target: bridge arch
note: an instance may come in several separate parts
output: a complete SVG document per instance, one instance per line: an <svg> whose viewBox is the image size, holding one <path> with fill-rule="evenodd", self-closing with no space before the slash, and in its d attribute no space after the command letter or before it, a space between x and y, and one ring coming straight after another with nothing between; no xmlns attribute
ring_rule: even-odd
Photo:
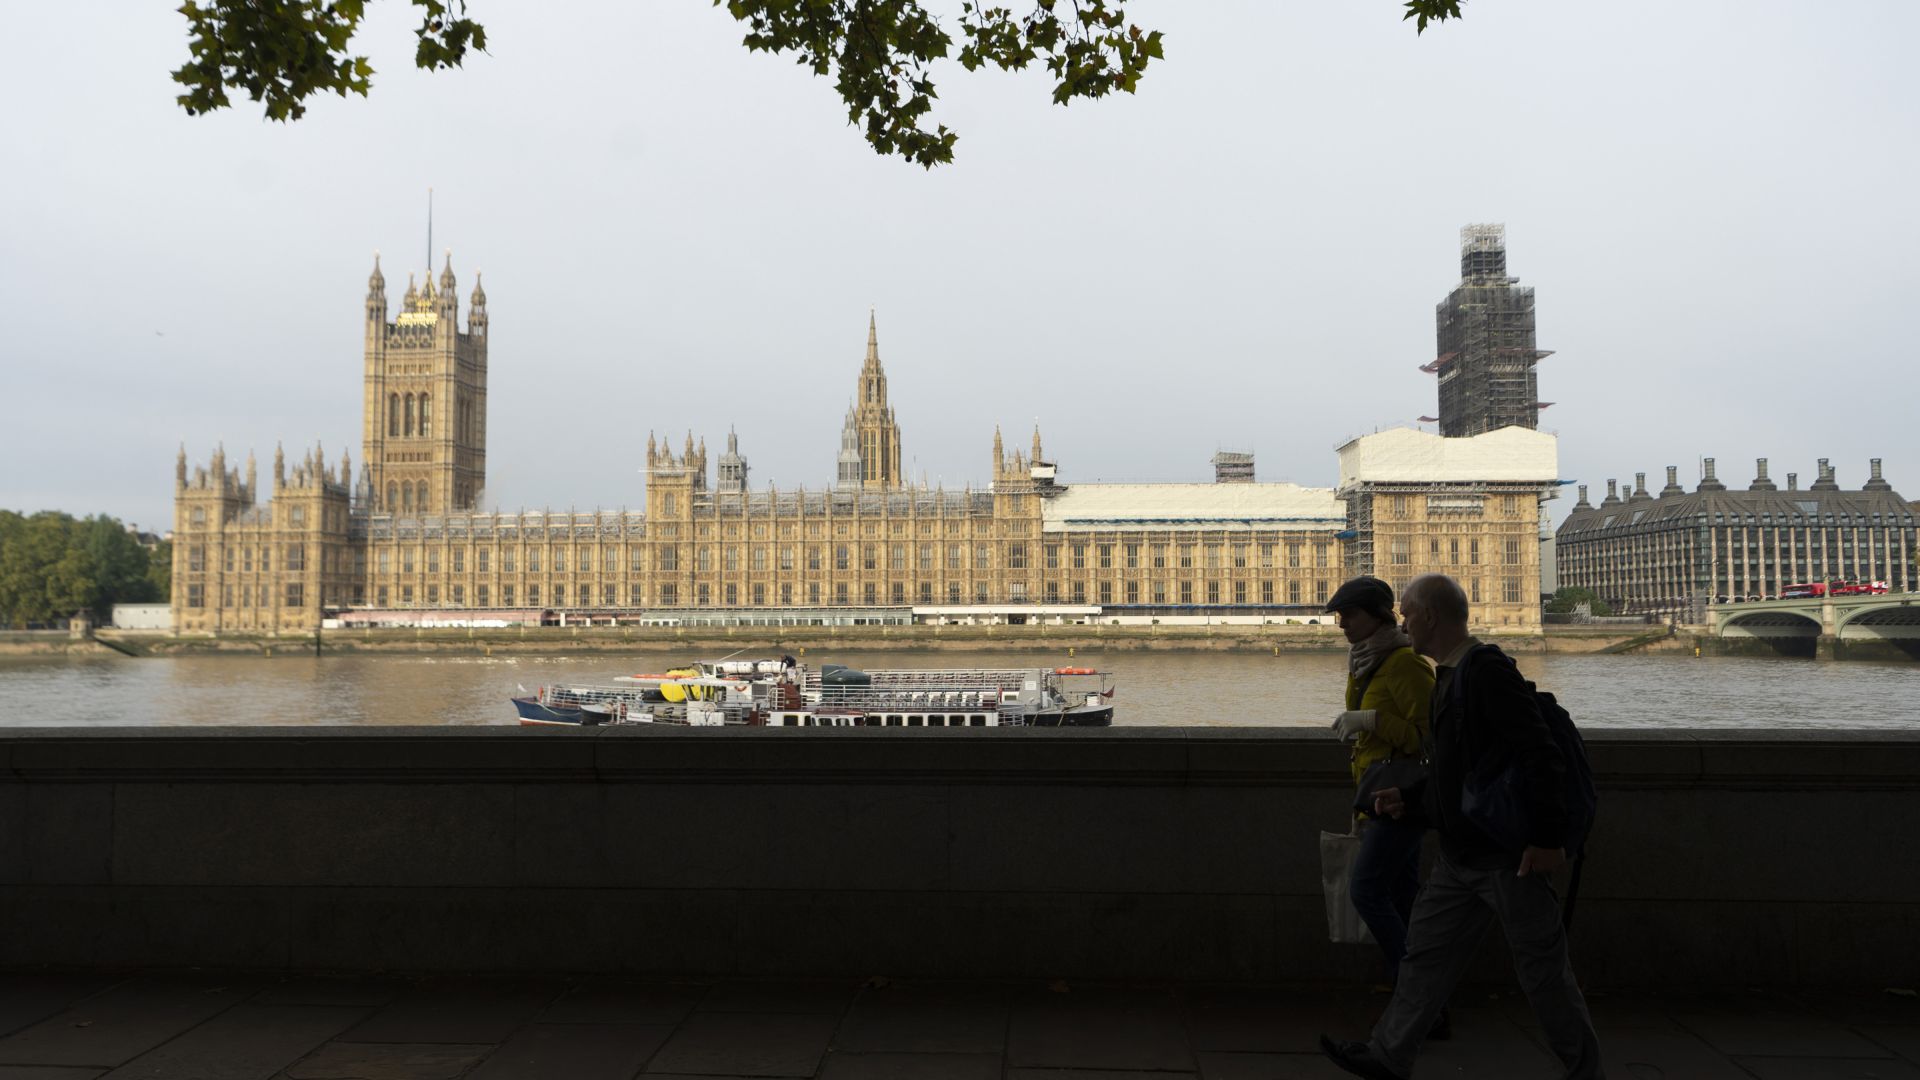
<svg viewBox="0 0 1920 1080"><path fill-rule="evenodd" d="M1880 605L1863 606L1847 612L1839 621L1837 636L1844 640L1920 640L1920 607L1909 601Z"/></svg>
<svg viewBox="0 0 1920 1080"><path fill-rule="evenodd" d="M1823 629L1819 619L1789 611L1771 610L1767 611L1744 612L1728 616L1722 624L1722 636L1731 637L1779 638L1817 638Z"/></svg>

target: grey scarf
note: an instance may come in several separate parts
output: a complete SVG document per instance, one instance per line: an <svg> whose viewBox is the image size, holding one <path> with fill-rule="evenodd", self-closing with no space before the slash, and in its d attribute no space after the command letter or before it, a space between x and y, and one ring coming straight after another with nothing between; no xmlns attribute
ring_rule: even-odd
<svg viewBox="0 0 1920 1080"><path fill-rule="evenodd" d="M1396 625L1389 623L1384 625L1374 634L1350 646L1350 672L1355 679L1364 679L1378 669L1388 656L1399 649L1411 646L1406 634Z"/></svg>

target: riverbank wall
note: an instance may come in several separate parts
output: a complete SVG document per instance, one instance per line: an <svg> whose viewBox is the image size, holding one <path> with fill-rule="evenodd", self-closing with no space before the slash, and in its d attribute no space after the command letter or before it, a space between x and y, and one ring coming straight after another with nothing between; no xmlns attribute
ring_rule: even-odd
<svg viewBox="0 0 1920 1080"><path fill-rule="evenodd" d="M1336 626L1155 627L999 626L748 627L726 628L608 627L402 628L325 631L317 635L251 635L191 636L105 630L97 636L117 651L140 656L200 655L307 656L322 654L440 653L490 655L670 651L696 655L729 653L740 650L776 653L917 650L965 652L1038 652L1053 656L1148 650L1281 653L1344 651L1348 646ZM1553 627L1538 635L1482 635L1514 653L1686 652L1716 649L1691 632L1672 634L1664 627ZM7 640L0 637L0 656L10 652Z"/></svg>
<svg viewBox="0 0 1920 1080"><path fill-rule="evenodd" d="M360 972L519 972L1356 982L1377 978L1374 948L1328 944L1318 865L1321 830L1346 831L1346 751L1315 732L1282 729L522 730L439 728L16 729L0 734L0 921L0 965L15 968L207 968ZM1572 934L1575 968L1589 987L1909 986L1920 961L1920 862L1900 855L1920 847L1920 735L1831 731L1710 734L1604 731L1588 736L1601 799ZM1476 979L1511 984L1497 933L1476 965Z"/></svg>

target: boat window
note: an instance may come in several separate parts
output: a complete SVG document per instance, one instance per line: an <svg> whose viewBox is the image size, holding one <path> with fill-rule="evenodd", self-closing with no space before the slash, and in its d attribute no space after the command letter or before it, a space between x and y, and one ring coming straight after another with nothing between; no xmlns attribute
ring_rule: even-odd
<svg viewBox="0 0 1920 1080"><path fill-rule="evenodd" d="M971 726L986 726L987 719L985 715L976 714L970 720Z"/></svg>
<svg viewBox="0 0 1920 1080"><path fill-rule="evenodd" d="M896 715L884 717L885 726L902 726L902 718Z"/></svg>
<svg viewBox="0 0 1920 1080"><path fill-rule="evenodd" d="M927 717L927 726L945 726L945 716L931 715Z"/></svg>
<svg viewBox="0 0 1920 1080"><path fill-rule="evenodd" d="M923 726L924 722L923 717L919 715L909 715L906 719L907 726Z"/></svg>

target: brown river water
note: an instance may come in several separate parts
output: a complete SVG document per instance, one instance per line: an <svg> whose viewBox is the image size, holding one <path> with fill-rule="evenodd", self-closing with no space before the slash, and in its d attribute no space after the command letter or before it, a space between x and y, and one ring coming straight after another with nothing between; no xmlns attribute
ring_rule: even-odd
<svg viewBox="0 0 1920 1080"><path fill-rule="evenodd" d="M518 688L557 682L597 682L619 674L660 670L692 658L662 650L622 655L471 657L440 654L261 658L225 656L0 660L0 725L276 725L343 724L511 725L517 722L508 698ZM1713 728L1855 727L1920 730L1920 665L1735 657L1531 655L1518 658L1523 672L1560 698L1582 726ZM863 668L1093 666L1112 673L1117 686L1115 726L1326 726L1340 707L1344 653L1117 652L1066 657L1064 650L1000 653L916 651L826 653L812 649L806 663L837 662Z"/></svg>

